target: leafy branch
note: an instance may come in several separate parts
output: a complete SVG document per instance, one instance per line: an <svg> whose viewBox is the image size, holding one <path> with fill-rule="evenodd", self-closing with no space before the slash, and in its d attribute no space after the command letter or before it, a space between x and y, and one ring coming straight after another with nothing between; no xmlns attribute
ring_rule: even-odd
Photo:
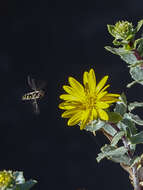
<svg viewBox="0 0 143 190"><path fill-rule="evenodd" d="M118 48L116 47L105 46L105 49L109 51L114 54L119 55L122 60L127 63L131 77L133 78L133 81L127 85L128 88L137 83L141 83L139 84L143 85L143 42L143 37L139 38L140 39L135 39L136 35L137 32L139 31L143 24L143 20L141 20L141 22L140 20L135 28L134 29L132 23L130 23L127 21L117 22L114 27L114 25L107 25L108 30L111 35L115 38L113 42L113 43L115 46L119 46Z"/></svg>
<svg viewBox="0 0 143 190"><path fill-rule="evenodd" d="M63 88L67 94L63 94L59 97L64 101L59 105L59 109L66 110L61 116L68 119L68 125L73 126L77 124L80 126L80 130L85 130L91 132L95 136L98 131L101 131L106 138L110 141L102 147L101 146L101 151L96 158L98 162L106 158L116 163L119 163L123 169L129 173L129 177L132 184L135 190L143 190L143 154L139 156L135 155L136 147L139 144L143 144L143 130L139 130L139 126L143 126L143 120L139 116L134 113L135 109L139 107L143 107L143 102L133 101L135 102L128 103L125 95L123 92L121 95L117 94L108 93L106 89L110 86L108 85L104 86L109 76L104 76L101 81L97 85L95 73L91 68L89 72L85 71L83 75L83 85L78 82L77 80L72 77L69 77L69 86L64 84ZM129 69L129 72L133 80L132 82L127 85L128 88L137 83L143 85L143 37L136 39L136 33L139 31L143 24L143 20L140 20L135 28L133 24L127 21L120 21L113 25L107 25L108 30L110 34L114 37L113 44L116 47L106 46L105 49L114 54L119 56L127 65ZM110 107L114 103L115 107Z"/></svg>

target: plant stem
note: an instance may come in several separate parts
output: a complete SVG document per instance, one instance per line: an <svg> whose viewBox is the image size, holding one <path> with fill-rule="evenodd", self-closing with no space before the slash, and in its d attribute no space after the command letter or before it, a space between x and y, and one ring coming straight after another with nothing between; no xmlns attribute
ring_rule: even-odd
<svg viewBox="0 0 143 190"><path fill-rule="evenodd" d="M141 190L142 189L140 185L139 184L139 179L137 171L137 167L135 164L132 168L132 173L134 188L136 190ZM142 58L139 54L137 50L135 48L134 53L135 57L136 55L137 60L142 60ZM143 69L143 64L141 64L141 68Z"/></svg>
<svg viewBox="0 0 143 190"><path fill-rule="evenodd" d="M137 50L136 49L132 51L134 51L134 53L135 57L136 55L137 60L142 60L142 58L139 54Z"/></svg>
<svg viewBox="0 0 143 190"><path fill-rule="evenodd" d="M137 170L137 165L135 164L136 165L132 166L131 170L132 168L132 177L133 179L132 178L133 182L134 190L141 190L141 187L139 183L139 178ZM122 139L124 145L128 150L128 155L130 158L131 160L133 157L133 155L130 149L130 145L129 147L127 140L125 136L123 136Z"/></svg>
<svg viewBox="0 0 143 190"><path fill-rule="evenodd" d="M122 137L122 141L125 147L125 149L126 147L128 151L128 155L131 160L133 157L133 155L127 140L126 136L125 135ZM111 124L114 129L118 132L120 132L120 130L116 125L112 123L113 124Z"/></svg>
<svg viewBox="0 0 143 190"><path fill-rule="evenodd" d="M133 180L134 190L141 190L141 185L140 187L139 180L137 171L137 167L135 164L132 168L132 174Z"/></svg>
<svg viewBox="0 0 143 190"><path fill-rule="evenodd" d="M134 190L141 190L141 187L139 183L139 178L137 170L137 165L136 164L131 168L132 170L132 176L133 180L132 178L133 182ZM125 147L125 149L126 147L128 151L128 155L130 159L133 159L133 154L128 143L128 141L125 135L122 137L122 141ZM116 126L118 125L116 125L112 123L113 124L111 124L114 129L118 132L121 130Z"/></svg>
<svg viewBox="0 0 143 190"><path fill-rule="evenodd" d="M134 55L136 56L137 60L143 60L141 56L140 56L138 51L135 49L136 50L132 50L134 51ZM140 65L141 69L143 69L143 64Z"/></svg>
<svg viewBox="0 0 143 190"><path fill-rule="evenodd" d="M128 155L130 158L131 160L133 158L133 154L131 150L127 140L125 136L125 134L122 138L122 141L126 149L127 147L128 151Z"/></svg>

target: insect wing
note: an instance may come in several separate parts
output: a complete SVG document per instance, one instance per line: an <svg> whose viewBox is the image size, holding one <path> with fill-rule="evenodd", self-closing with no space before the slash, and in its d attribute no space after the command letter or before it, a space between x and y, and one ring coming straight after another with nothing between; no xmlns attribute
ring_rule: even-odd
<svg viewBox="0 0 143 190"><path fill-rule="evenodd" d="M35 79L29 77L31 76L28 76L28 77L28 83L31 88L31 89L36 90L36 88Z"/></svg>
<svg viewBox="0 0 143 190"><path fill-rule="evenodd" d="M36 102L36 98L32 103L33 105L35 115L36 114L40 114L40 112L37 101Z"/></svg>

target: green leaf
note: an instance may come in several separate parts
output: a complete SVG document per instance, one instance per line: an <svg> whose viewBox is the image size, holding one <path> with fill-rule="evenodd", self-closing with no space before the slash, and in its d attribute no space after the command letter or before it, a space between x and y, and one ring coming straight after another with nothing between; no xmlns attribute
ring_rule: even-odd
<svg viewBox="0 0 143 190"><path fill-rule="evenodd" d="M14 175L16 184L18 184L25 183L25 179L23 175L23 172L17 171L15 172L13 172L13 177Z"/></svg>
<svg viewBox="0 0 143 190"><path fill-rule="evenodd" d="M130 139L131 143L134 144L138 144L143 143L143 131L142 131L137 134L133 135Z"/></svg>
<svg viewBox="0 0 143 190"><path fill-rule="evenodd" d="M128 35L128 37L126 39L127 43L128 42L132 39L134 38L134 34L132 34Z"/></svg>
<svg viewBox="0 0 143 190"><path fill-rule="evenodd" d="M133 79L138 83L142 84L143 86L143 69L140 68L142 67L137 66L135 67L130 68L130 73Z"/></svg>
<svg viewBox="0 0 143 190"><path fill-rule="evenodd" d="M122 120L122 116L118 113L114 112L108 112L109 120L109 122L113 123L117 123Z"/></svg>
<svg viewBox="0 0 143 190"><path fill-rule="evenodd" d="M131 67L129 68L139 66L143 64L143 60L138 60L137 62L130 65L127 67Z"/></svg>
<svg viewBox="0 0 143 190"><path fill-rule="evenodd" d="M96 158L98 163L99 162L104 158L106 157L109 159L110 159L114 157L120 157L126 154L128 150L123 146L118 148L115 147L110 145L105 145L105 146L101 148L101 150L102 152L98 154L98 157Z"/></svg>
<svg viewBox="0 0 143 190"><path fill-rule="evenodd" d="M138 125L143 126L143 120L141 119L140 118L138 115L135 115L131 113L128 113L128 118L132 121Z"/></svg>
<svg viewBox="0 0 143 190"><path fill-rule="evenodd" d="M121 101L117 102L115 107L114 112L118 113L122 116L126 113L127 109L127 101L126 97L124 93L123 92L119 98Z"/></svg>
<svg viewBox="0 0 143 190"><path fill-rule="evenodd" d="M133 135L137 133L137 129L136 128L135 123L128 118L127 117L126 119L127 115L126 113L124 116L124 119L117 124L117 125L119 129L124 131L126 136L129 138Z"/></svg>
<svg viewBox="0 0 143 190"><path fill-rule="evenodd" d="M113 25L107 25L108 32L114 37L116 37L116 34L115 36L114 30L115 26Z"/></svg>
<svg viewBox="0 0 143 190"><path fill-rule="evenodd" d="M129 151L123 146L122 146L118 148L115 148L115 150L112 150L107 153L109 157L110 156L119 156L123 155Z"/></svg>
<svg viewBox="0 0 143 190"><path fill-rule="evenodd" d="M30 180L28 181L24 182L26 183L21 184L17 184L14 190L28 190L32 188L32 187L38 182L34 180Z"/></svg>
<svg viewBox="0 0 143 190"><path fill-rule="evenodd" d="M127 88L131 88L134 84L140 83L137 81L133 81L127 85Z"/></svg>
<svg viewBox="0 0 143 190"><path fill-rule="evenodd" d="M32 180L26 181L25 180L25 179L23 175L23 172L15 171L17 172L13 172L13 175L15 179L15 183L14 187L13 187L10 189L8 190L28 190L32 187L37 183L37 181L30 179Z"/></svg>
<svg viewBox="0 0 143 190"><path fill-rule="evenodd" d="M122 116L126 113L127 109L127 108L124 104L120 103L116 103L115 109L114 110L115 112L120 114Z"/></svg>
<svg viewBox="0 0 143 190"><path fill-rule="evenodd" d="M112 136L114 136L117 132L110 124L106 123L105 124L102 128L105 129L103 130Z"/></svg>
<svg viewBox="0 0 143 190"><path fill-rule="evenodd" d="M126 155L122 155L120 156L114 156L110 157L110 161L111 160L116 163L122 163L126 165L130 166L130 161L131 161L129 157Z"/></svg>
<svg viewBox="0 0 143 190"><path fill-rule="evenodd" d="M117 126L119 129L125 131L123 132L127 132L128 125L127 127L127 125L123 123L123 120L122 122L120 121L117 125ZM128 134L126 133L125 133L126 135Z"/></svg>
<svg viewBox="0 0 143 190"><path fill-rule="evenodd" d="M139 31L143 24L143 19L139 21L135 29L135 33Z"/></svg>
<svg viewBox="0 0 143 190"><path fill-rule="evenodd" d="M121 121L126 125L127 125L130 130L131 134L132 135L137 133L137 129L135 125L135 121L134 123L130 115L130 114L131 113L127 113L124 115L124 119Z"/></svg>
<svg viewBox="0 0 143 190"><path fill-rule="evenodd" d="M134 49L138 49L137 48L141 43L142 45L143 39L142 37L140 38L136 40L135 39L134 45Z"/></svg>
<svg viewBox="0 0 143 190"><path fill-rule="evenodd" d="M86 131L94 132L100 130L105 124L105 122L100 120L94 120L92 123L88 124L85 128Z"/></svg>
<svg viewBox="0 0 143 190"><path fill-rule="evenodd" d="M108 51L109 51L114 54L119 55L129 52L130 51L128 51L123 48L115 48L108 46L103 47Z"/></svg>
<svg viewBox="0 0 143 190"><path fill-rule="evenodd" d="M138 61L135 55L134 56L134 52L130 51L126 52L128 53L120 54L121 59L123 60L128 64L136 64Z"/></svg>
<svg viewBox="0 0 143 190"><path fill-rule="evenodd" d="M141 63L139 62L141 61L137 60L136 56L135 56L133 51L126 50L123 48L114 48L109 46L105 46L105 48L106 50L111 52L112 53L120 56L122 60L126 62L126 63L132 65L133 63L133 65Z"/></svg>
<svg viewBox="0 0 143 190"><path fill-rule="evenodd" d="M119 46L122 45L122 42L119 41L115 39L114 41L113 39L113 43L115 46Z"/></svg>
<svg viewBox="0 0 143 190"><path fill-rule="evenodd" d="M121 131L117 133L113 138L111 142L112 147L113 146L116 146L120 139L121 141L122 137L126 134L125 133L124 131Z"/></svg>
<svg viewBox="0 0 143 190"><path fill-rule="evenodd" d="M125 93L123 92L120 97L121 101L125 104L123 105L127 105L127 99Z"/></svg>
<svg viewBox="0 0 143 190"><path fill-rule="evenodd" d="M130 103L128 106L128 109L130 112L136 108L139 107L143 107L143 102L132 102L134 103Z"/></svg>

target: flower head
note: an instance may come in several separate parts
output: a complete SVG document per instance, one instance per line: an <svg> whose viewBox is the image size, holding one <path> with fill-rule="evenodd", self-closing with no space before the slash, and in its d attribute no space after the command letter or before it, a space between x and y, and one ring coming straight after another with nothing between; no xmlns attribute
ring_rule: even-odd
<svg viewBox="0 0 143 190"><path fill-rule="evenodd" d="M81 130L85 128L88 123L98 119L99 118L102 120L108 121L109 117L106 111L107 107L108 109L112 103L119 101L118 97L121 95L117 94L108 93L106 89L111 85L105 85L108 78L108 76L104 76L101 81L97 84L96 83L96 78L95 73L93 69L92 68L89 72L85 71L83 77L83 85L78 82L77 80L72 77L69 77L69 82L70 86L64 85L63 88L67 93L68 94L63 94L59 97L64 100L59 106L60 109L62 109L66 110L62 115L63 118L69 118L68 122L68 126L73 126L77 124L80 124L80 128Z"/></svg>
<svg viewBox="0 0 143 190"><path fill-rule="evenodd" d="M120 21L116 23L114 28L114 32L116 37L116 39L125 39L130 35L134 33L134 29L132 23L131 23L127 21Z"/></svg>
<svg viewBox="0 0 143 190"><path fill-rule="evenodd" d="M13 183L14 178L11 171L9 171L3 170L5 171L0 171L0 189L3 190L12 185Z"/></svg>

